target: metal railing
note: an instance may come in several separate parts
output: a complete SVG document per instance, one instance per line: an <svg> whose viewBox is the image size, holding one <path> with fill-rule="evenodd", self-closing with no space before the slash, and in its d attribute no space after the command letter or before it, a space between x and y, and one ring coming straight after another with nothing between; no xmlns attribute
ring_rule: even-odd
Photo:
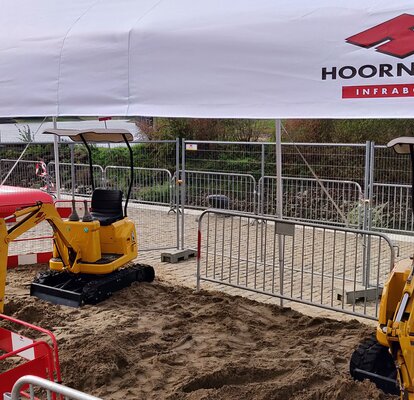
<svg viewBox="0 0 414 400"><path fill-rule="evenodd" d="M30 385L28 395L30 400L39 399L39 391L46 395L47 399L57 398L56 395L64 396L65 400L102 400L99 398L51 381L32 375L27 375L18 379L14 385L11 394L4 394L4 400L20 400L21 398L20 394L24 386Z"/></svg>
<svg viewBox="0 0 414 400"><path fill-rule="evenodd" d="M373 195L371 207L371 227L376 230L408 234L414 234L413 230L414 224L412 210L412 192L411 185L374 183L373 186Z"/></svg>
<svg viewBox="0 0 414 400"><path fill-rule="evenodd" d="M7 179L6 185L13 186L20 186L28 188L38 188L42 186L42 179L36 175L36 165L39 164L39 161L31 160L19 160L17 163L17 159L0 159L0 182L5 178L9 171L13 168L13 170Z"/></svg>
<svg viewBox="0 0 414 400"><path fill-rule="evenodd" d="M395 255L392 243L385 235L359 230L283 220L249 214L242 214L209 209L203 212L199 219L199 234L197 272L197 286L199 290L201 281L213 282L274 297L302 303L371 319L377 319L381 287L394 264ZM264 223L258 225L258 220Z"/></svg>
<svg viewBox="0 0 414 400"><path fill-rule="evenodd" d="M173 186L172 175L169 170L160 168L148 168L134 167L134 173L133 188L131 194L131 200L142 203L164 205L170 205L173 200ZM114 188L123 190L124 194L127 194L130 177L130 168L121 166L107 166L104 171L104 175L107 188Z"/></svg>
<svg viewBox="0 0 414 400"><path fill-rule="evenodd" d="M75 194L82 196L90 196L92 193L92 188L89 169L89 164L82 164L74 163L75 183ZM71 163L59 163L60 182L61 193L68 194L72 194L72 182ZM103 168L99 165L94 164L93 167L93 174L95 187L105 187L105 173ZM48 174L53 177L55 176L55 162L51 160L47 165Z"/></svg>

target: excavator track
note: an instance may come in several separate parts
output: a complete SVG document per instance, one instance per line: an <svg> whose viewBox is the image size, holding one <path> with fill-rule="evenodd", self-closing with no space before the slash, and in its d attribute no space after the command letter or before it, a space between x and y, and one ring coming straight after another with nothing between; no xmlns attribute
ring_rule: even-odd
<svg viewBox="0 0 414 400"><path fill-rule="evenodd" d="M50 271L40 272L31 284L30 293L31 295L55 304L59 304L74 307L79 307L85 304L96 304L110 297L113 293L131 285L134 282L152 282L156 276L152 266L144 264L135 264L129 267L123 268L106 275L74 274L68 272Z"/></svg>
<svg viewBox="0 0 414 400"><path fill-rule="evenodd" d="M381 345L374 336L372 336L362 341L352 355L350 363L350 373L353 378L360 381L367 379L371 381L380 389L389 394L398 395L400 392L397 380L397 371L391 355L388 350L388 348Z"/></svg>

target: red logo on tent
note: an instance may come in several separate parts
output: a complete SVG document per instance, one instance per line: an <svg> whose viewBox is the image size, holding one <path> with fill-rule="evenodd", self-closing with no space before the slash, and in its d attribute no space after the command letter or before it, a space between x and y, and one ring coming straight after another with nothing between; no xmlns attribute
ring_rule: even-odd
<svg viewBox="0 0 414 400"><path fill-rule="evenodd" d="M401 15L348 38L345 40L349 43L366 48L370 48L379 45L376 49L379 52L403 59L413 54L414 54L414 15L408 14L401 14Z"/></svg>

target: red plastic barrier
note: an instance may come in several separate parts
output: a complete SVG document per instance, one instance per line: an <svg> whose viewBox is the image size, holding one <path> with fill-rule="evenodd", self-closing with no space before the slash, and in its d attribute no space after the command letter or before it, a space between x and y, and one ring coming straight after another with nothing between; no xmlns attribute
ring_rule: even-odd
<svg viewBox="0 0 414 400"><path fill-rule="evenodd" d="M44 340L35 340L21 335L5 328L0 327L0 353L5 353L0 356L0 362L17 356L21 358L21 362L16 367L11 368L0 374L0 396L7 392L11 392L14 383L21 377L25 375L33 375L53 381L61 382L61 377L58 353L57 342L55 337L50 331L5 315L0 314L0 321L3 320L34 330L48 336L51 342L51 345Z"/></svg>
<svg viewBox="0 0 414 400"><path fill-rule="evenodd" d="M3 218L12 215L17 209L33 205L38 201L45 203L52 204L53 202L53 197L47 193L37 189L30 189L26 188L2 185L0 188L0 218Z"/></svg>

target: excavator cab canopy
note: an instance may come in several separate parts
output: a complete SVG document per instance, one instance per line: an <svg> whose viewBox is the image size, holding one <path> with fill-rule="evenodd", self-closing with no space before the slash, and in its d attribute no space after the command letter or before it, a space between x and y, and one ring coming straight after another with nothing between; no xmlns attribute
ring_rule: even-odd
<svg viewBox="0 0 414 400"><path fill-rule="evenodd" d="M387 144L387 147L392 147L395 151L396 153L401 154L411 154L412 150L414 146L414 137L400 137L392 140Z"/></svg>
<svg viewBox="0 0 414 400"><path fill-rule="evenodd" d="M69 129L48 129L43 132L43 134L53 134L60 137L68 137L75 142L83 142L87 149L89 161L89 169L92 191L95 192L93 172L92 152L88 143L120 143L124 142L128 146L130 157L130 181L128 191L125 202L124 211L124 216L127 216L127 209L134 178L134 170L133 153L129 142L133 140L133 135L128 130L122 129L87 129L83 130ZM113 194L106 191L109 196L113 197ZM100 192L102 198L102 189Z"/></svg>
<svg viewBox="0 0 414 400"><path fill-rule="evenodd" d="M84 130L66 129L49 129L45 131L44 130L43 134L53 134L60 137L69 137L72 141L77 142L102 143L119 143L127 141L129 142L133 140L133 136L128 130L122 129L88 129Z"/></svg>

